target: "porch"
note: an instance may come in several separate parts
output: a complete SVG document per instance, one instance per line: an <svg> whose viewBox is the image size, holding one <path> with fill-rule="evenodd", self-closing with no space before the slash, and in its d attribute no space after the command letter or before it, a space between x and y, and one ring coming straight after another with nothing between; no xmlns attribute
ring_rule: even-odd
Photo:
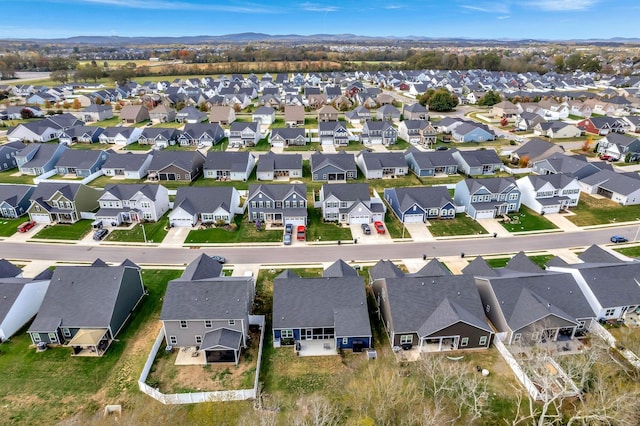
<svg viewBox="0 0 640 426"><path fill-rule="evenodd" d="M174 365L180 366L187 365L206 365L207 363L205 354L205 350L201 350L196 346L190 346L184 347L178 349Z"/></svg>
<svg viewBox="0 0 640 426"><path fill-rule="evenodd" d="M507 346L516 359L533 359L539 356L539 354L556 355L567 355L578 354L584 351L586 346L581 339L576 338L574 339L561 339L554 341L549 340L531 345L515 345Z"/></svg>
<svg viewBox="0 0 640 426"><path fill-rule="evenodd" d="M99 357L105 353L112 341L109 337L109 331L105 327L100 329L80 329L75 335L66 345L72 348L72 356Z"/></svg>
<svg viewBox="0 0 640 426"><path fill-rule="evenodd" d="M294 350L298 356L320 356L337 355L337 352L335 339L321 339L319 340L298 340L294 345Z"/></svg>
<svg viewBox="0 0 640 426"><path fill-rule="evenodd" d="M631 328L635 328L640 327L640 307L630 307L623 316L624 323L627 327Z"/></svg>

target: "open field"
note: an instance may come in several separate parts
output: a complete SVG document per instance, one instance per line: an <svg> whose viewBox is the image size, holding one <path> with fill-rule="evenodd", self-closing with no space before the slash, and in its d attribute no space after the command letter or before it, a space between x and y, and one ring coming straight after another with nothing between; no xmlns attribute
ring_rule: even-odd
<svg viewBox="0 0 640 426"><path fill-rule="evenodd" d="M620 222L635 221L640 217L640 205L622 206L609 199L598 197L594 197L581 192L579 202L577 206L570 208L576 214L568 216L566 218L579 226L586 226Z"/></svg>

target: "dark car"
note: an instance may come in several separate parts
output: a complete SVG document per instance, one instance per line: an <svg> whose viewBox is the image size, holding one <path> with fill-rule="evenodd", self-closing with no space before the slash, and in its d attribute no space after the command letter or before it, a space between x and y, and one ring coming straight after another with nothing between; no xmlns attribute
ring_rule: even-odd
<svg viewBox="0 0 640 426"><path fill-rule="evenodd" d="M223 256L216 255L212 255L211 258L212 259L216 261L221 264L223 264L227 261L226 260Z"/></svg>
<svg viewBox="0 0 640 426"><path fill-rule="evenodd" d="M447 150L450 149L446 146L439 146L435 149L441 151Z"/></svg>
<svg viewBox="0 0 640 426"><path fill-rule="evenodd" d="M293 226L291 223L287 223L285 226L285 234L292 234Z"/></svg>
<svg viewBox="0 0 640 426"><path fill-rule="evenodd" d="M628 239L625 237L619 235L615 235L611 237L610 240L613 243L623 243L628 242Z"/></svg>
<svg viewBox="0 0 640 426"><path fill-rule="evenodd" d="M94 232L93 237L94 240L99 241L105 238L109 232L107 229L101 228L103 229L99 229Z"/></svg>
<svg viewBox="0 0 640 426"><path fill-rule="evenodd" d="M371 233L371 229L369 225L370 224L364 223L361 225L362 230L365 235L370 235Z"/></svg>
<svg viewBox="0 0 640 426"><path fill-rule="evenodd" d="M284 245L291 245L292 241L292 234L290 233L285 233L283 240Z"/></svg>

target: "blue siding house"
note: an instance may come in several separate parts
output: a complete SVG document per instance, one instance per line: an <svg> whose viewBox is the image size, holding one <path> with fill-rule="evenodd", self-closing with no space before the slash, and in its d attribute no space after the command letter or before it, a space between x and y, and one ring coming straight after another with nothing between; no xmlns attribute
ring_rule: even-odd
<svg viewBox="0 0 640 426"><path fill-rule="evenodd" d="M456 208L447 188L443 186L435 186L433 187L412 187L386 188L384 191L384 197L386 201L400 221L404 223L423 223L430 219L446 219L455 218Z"/></svg>
<svg viewBox="0 0 640 426"><path fill-rule="evenodd" d="M411 171L418 176L423 177L442 175L453 175L457 174L458 168L458 163L453 156L451 150L443 151L436 151L426 152L420 151L414 148L410 148L405 154L405 159Z"/></svg>
<svg viewBox="0 0 640 426"><path fill-rule="evenodd" d="M466 179L457 183L454 195L454 202L460 206L465 206L467 214L474 219L479 219L492 218L519 211L521 200L521 193L513 177L499 178Z"/></svg>
<svg viewBox="0 0 640 426"><path fill-rule="evenodd" d="M30 198L35 189L36 186L15 184L4 184L0 186L0 217L9 218L16 218L26 214L30 204Z"/></svg>

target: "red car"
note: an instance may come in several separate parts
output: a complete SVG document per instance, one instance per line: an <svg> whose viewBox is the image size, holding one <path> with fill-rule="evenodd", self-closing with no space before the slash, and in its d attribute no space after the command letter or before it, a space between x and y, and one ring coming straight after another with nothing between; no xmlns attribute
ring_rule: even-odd
<svg viewBox="0 0 640 426"><path fill-rule="evenodd" d="M385 228L383 223L379 221L375 221L377 222L374 222L374 226L378 234L385 234L386 232Z"/></svg>
<svg viewBox="0 0 640 426"><path fill-rule="evenodd" d="M299 240L304 241L306 238L306 230L304 225L299 225L297 228L297 240Z"/></svg>
<svg viewBox="0 0 640 426"><path fill-rule="evenodd" d="M17 227L17 231L22 233L26 232L32 228L36 225L36 222L34 221L29 221L23 223Z"/></svg>

